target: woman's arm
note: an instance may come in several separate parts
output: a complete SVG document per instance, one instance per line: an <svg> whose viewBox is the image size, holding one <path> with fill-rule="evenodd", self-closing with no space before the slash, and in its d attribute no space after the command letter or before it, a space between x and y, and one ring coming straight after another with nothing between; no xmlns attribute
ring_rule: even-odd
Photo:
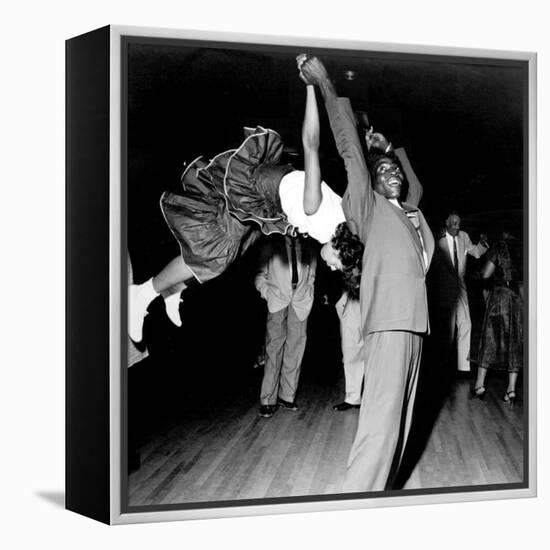
<svg viewBox="0 0 550 550"><path fill-rule="evenodd" d="M355 117L348 100L343 98L339 98L324 66L318 58L314 57L306 59L299 65L302 79L307 83L317 85L324 99L326 109L338 152L344 162L347 174L348 185L342 203L348 225L363 241L366 237L364 232L366 226L365 221L371 205L374 201L374 195L357 130Z"/></svg>
<svg viewBox="0 0 550 550"><path fill-rule="evenodd" d="M482 279L486 279L490 278L493 274L495 270L495 265L492 261L488 260L484 266L481 271L481 275Z"/></svg>
<svg viewBox="0 0 550 550"><path fill-rule="evenodd" d="M321 203L322 198L321 185L321 177L319 159L319 151L320 133L319 116L315 93L315 89L313 85L306 85L306 102L304 120L302 128L302 140L304 152L304 162L305 180L303 200L304 214L311 215L316 213Z"/></svg>

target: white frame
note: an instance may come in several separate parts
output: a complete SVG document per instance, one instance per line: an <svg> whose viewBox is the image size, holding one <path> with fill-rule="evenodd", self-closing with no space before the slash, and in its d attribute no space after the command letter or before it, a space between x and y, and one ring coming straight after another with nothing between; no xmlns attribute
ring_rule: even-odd
<svg viewBox="0 0 550 550"><path fill-rule="evenodd" d="M537 452L536 431L536 295L536 203L536 80L537 60L536 53L524 52L392 44L351 41L311 39L296 37L197 31L111 25L110 30L110 212L110 440L111 447L110 464L110 485L111 491L110 514L112 524L121 524L291 513L356 509L381 507L535 497L537 484L536 457ZM126 341L121 335L121 269L126 267L121 265L121 120L121 40L125 36L246 43L343 49L517 60L528 62L529 105L528 109L529 129L528 141L529 195L529 338L528 342L529 364L529 462L528 466L529 488L494 491L484 491L421 495L391 496L377 498L277 504L247 505L165 511L121 513L121 402L121 372L126 366L121 364L121 343Z"/></svg>

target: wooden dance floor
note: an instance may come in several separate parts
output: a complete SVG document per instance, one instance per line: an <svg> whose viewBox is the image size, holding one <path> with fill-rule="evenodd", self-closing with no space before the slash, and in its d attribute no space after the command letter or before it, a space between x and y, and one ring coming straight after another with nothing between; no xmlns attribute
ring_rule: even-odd
<svg viewBox="0 0 550 550"><path fill-rule="evenodd" d="M182 394L181 402L171 397L170 418L153 425L148 434L140 436L134 446L140 457L140 466L130 473L128 483L129 505L134 506L332 494L340 492L346 468L346 462L356 428L359 411L334 412L331 406L342 399L343 379L339 372L332 381L303 372L298 399L300 411L278 410L270 420L258 416L258 392L262 369L251 369L238 391L232 391L209 401L188 399ZM506 382L505 376L493 376L489 381L486 400L482 401L469 399L470 380L451 380L436 410L426 411L419 404L418 429L413 428L409 465L401 484L404 489L446 488L523 482L523 408L521 400L513 409L501 401ZM433 406L432 389L426 389L418 398Z"/></svg>

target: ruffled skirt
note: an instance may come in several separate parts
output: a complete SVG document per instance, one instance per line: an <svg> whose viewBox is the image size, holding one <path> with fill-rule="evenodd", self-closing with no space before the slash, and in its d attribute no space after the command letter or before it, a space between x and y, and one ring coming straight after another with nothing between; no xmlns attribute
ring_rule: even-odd
<svg viewBox="0 0 550 550"><path fill-rule="evenodd" d="M274 131L259 127L253 130L247 128L247 137L238 149L228 150L218 155L208 162L200 157L188 165L182 176L182 193L163 193L160 203L166 222L180 246L182 257L199 282L205 282L219 275L262 234L288 234L294 230L282 211L278 196L280 179L294 168L278 164L282 151L281 137Z"/></svg>

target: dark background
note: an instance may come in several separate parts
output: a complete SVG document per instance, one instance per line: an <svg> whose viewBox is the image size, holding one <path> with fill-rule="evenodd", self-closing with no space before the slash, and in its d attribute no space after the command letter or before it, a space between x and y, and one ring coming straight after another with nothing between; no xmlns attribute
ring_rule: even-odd
<svg viewBox="0 0 550 550"><path fill-rule="evenodd" d="M526 207L524 203L524 137L527 131L526 106L526 67L518 62L397 54L312 50L323 59L340 95L351 97L353 108L366 111L375 129L386 134L395 146L404 146L424 190L424 197L420 205L435 234L441 228L448 211L457 210L463 218L463 227L476 242L480 232L488 232L492 241L502 220L512 221L516 235L521 238ZM289 151L301 151L300 135L305 97L304 85L297 75L295 59L301 48L227 45L214 48L183 42L171 43L159 41L147 44L130 41L127 51L127 136L128 242L136 283L149 279L180 251L166 226L159 207L160 196L164 190L178 190L184 163L200 155L211 156L240 144L243 126L263 125L279 131ZM149 427L155 431L162 418L173 418L189 404L224 398L242 391L259 392L260 369L251 369L263 341L265 310L251 282L255 257L253 250L216 280L184 292L183 327L177 330L165 317L161 300L155 300L146 319L144 340L151 357L129 370L130 428L139 424L141 437ZM338 325L333 308L323 307L318 299L311 316L304 370L334 384L340 372ZM318 96L321 119L321 159L323 179L341 195L345 187L345 174L330 132L322 101ZM338 296L338 279L319 266L317 293ZM300 156L290 155L288 160L300 168ZM347 71L354 71L353 80L346 78ZM143 408L144 398L151 406Z"/></svg>

